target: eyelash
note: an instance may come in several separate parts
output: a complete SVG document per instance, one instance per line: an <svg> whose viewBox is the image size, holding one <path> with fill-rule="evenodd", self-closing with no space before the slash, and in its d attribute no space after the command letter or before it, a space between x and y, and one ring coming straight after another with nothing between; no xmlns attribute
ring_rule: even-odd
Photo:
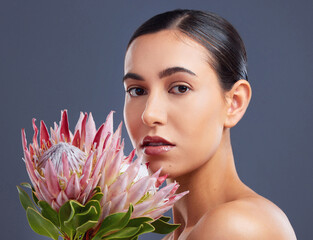
<svg viewBox="0 0 313 240"><path fill-rule="evenodd" d="M182 93L177 93L178 95L182 95L191 90L190 87L183 85L175 85L177 86L173 86L171 89L175 88L176 87L183 87L188 89L184 92ZM139 97L137 96L133 96L131 93L132 90L137 89L142 89L144 88L136 87L132 87L130 88L125 92L127 93L132 97ZM138 95L141 96L143 95Z"/></svg>

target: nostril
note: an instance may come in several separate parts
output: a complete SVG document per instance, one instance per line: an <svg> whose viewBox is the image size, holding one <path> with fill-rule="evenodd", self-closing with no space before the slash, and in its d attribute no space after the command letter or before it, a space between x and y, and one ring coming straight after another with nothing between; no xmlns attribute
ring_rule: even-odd
<svg viewBox="0 0 313 240"><path fill-rule="evenodd" d="M163 115L162 117L162 113L155 111L149 111L151 112L145 111L142 115L142 120L144 124L148 126L161 125L166 123L166 119Z"/></svg>
<svg viewBox="0 0 313 240"><path fill-rule="evenodd" d="M157 94L153 94L153 97L151 94L150 96L147 100L144 111L142 114L142 120L145 125L152 127L156 125L161 125L166 123L167 121L167 115L166 108L162 102L159 95Z"/></svg>

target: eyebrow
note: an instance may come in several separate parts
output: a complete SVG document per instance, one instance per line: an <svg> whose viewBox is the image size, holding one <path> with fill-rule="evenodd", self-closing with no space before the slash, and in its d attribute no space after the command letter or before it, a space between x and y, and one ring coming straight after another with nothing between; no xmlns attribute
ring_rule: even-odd
<svg viewBox="0 0 313 240"><path fill-rule="evenodd" d="M162 78L167 77L176 73L181 72L187 73L193 76L197 76L195 73L190 70L183 67L179 67L178 66L174 67L171 67L164 70L159 73L159 78ZM130 73L125 74L125 75L123 78L123 82L127 79L133 79L141 81L144 81L144 78L141 76L137 74L129 72Z"/></svg>

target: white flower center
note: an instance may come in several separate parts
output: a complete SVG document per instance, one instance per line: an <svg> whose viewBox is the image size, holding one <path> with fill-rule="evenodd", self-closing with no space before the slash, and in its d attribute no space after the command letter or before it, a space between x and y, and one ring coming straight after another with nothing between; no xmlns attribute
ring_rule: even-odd
<svg viewBox="0 0 313 240"><path fill-rule="evenodd" d="M86 160L86 154L78 148L74 146L64 142L60 142L57 144L52 146L46 151L43 154L39 160L38 168L44 168L49 158L52 162L59 176L63 173L63 169L62 156L63 152L66 154L70 170L71 171L80 172Z"/></svg>

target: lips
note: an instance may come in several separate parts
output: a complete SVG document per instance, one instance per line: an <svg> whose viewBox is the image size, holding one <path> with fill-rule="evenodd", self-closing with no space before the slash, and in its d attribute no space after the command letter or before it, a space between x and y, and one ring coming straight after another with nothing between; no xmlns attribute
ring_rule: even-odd
<svg viewBox="0 0 313 240"><path fill-rule="evenodd" d="M175 146L174 144L161 137L157 136L146 136L143 140L141 147L152 146L161 146L166 145Z"/></svg>
<svg viewBox="0 0 313 240"><path fill-rule="evenodd" d="M148 155L159 155L165 153L169 151L175 147L175 144L172 143L158 136L146 136L143 140L141 147L143 148L143 152Z"/></svg>

